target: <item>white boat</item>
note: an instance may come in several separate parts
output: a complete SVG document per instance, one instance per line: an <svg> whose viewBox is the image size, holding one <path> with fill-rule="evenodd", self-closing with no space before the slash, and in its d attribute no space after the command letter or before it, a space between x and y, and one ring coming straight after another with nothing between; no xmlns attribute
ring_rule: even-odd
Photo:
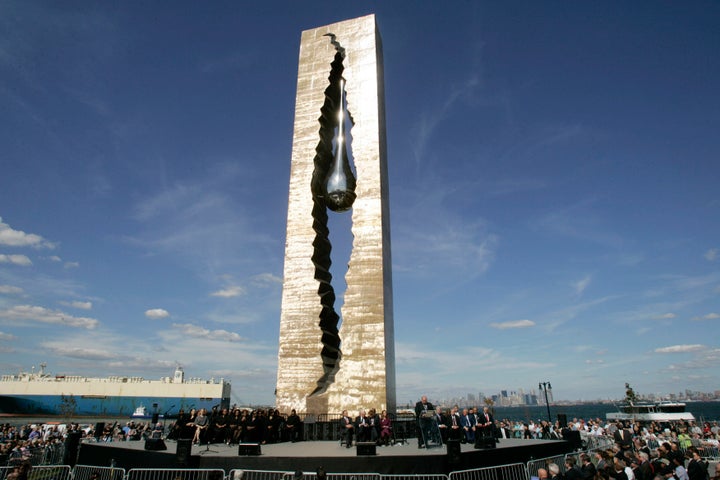
<svg viewBox="0 0 720 480"><path fill-rule="evenodd" d="M145 406L141 405L140 406L136 408L134 412L131 416L133 418L140 418L145 419L154 417L153 416L153 414L148 412L147 408ZM164 418L164 414L158 414L158 418Z"/></svg>
<svg viewBox="0 0 720 480"><path fill-rule="evenodd" d="M696 421L693 414L685 410L687 404L680 402L676 402L662 401L653 403L627 404L620 406L618 412L607 413L606 418L610 421L622 421L667 422L690 421Z"/></svg>
<svg viewBox="0 0 720 480"><path fill-rule="evenodd" d="M668 401L650 402L643 402L639 400L630 384L625 383L626 394L624 403L618 407L619 411L605 414L608 421L630 421L653 422L666 422L695 421L693 414L685 411L686 404L681 402Z"/></svg>

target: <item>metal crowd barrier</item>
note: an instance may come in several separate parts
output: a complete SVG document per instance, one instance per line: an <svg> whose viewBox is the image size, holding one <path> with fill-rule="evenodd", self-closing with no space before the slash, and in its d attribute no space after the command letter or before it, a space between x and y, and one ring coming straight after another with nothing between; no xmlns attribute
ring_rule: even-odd
<svg viewBox="0 0 720 480"><path fill-rule="evenodd" d="M103 467L84 465L76 465L73 470L73 480L96 480L124 480L127 471L123 468L111 467Z"/></svg>
<svg viewBox="0 0 720 480"><path fill-rule="evenodd" d="M381 480L448 480L448 476L443 474L415 474L417 475L410 474L406 475L398 474L389 474L387 475L381 475Z"/></svg>
<svg viewBox="0 0 720 480"><path fill-rule="evenodd" d="M284 476L287 472L283 471L264 471L254 470L232 469L228 475L228 480L282 480Z"/></svg>
<svg viewBox="0 0 720 480"><path fill-rule="evenodd" d="M127 473L126 480L223 480L225 476L224 470L220 469L130 469Z"/></svg>
<svg viewBox="0 0 720 480"><path fill-rule="evenodd" d="M525 465L521 464L511 464L499 466L452 472L449 476L449 480L528 480L528 472Z"/></svg>
<svg viewBox="0 0 720 480"><path fill-rule="evenodd" d="M543 458L529 461L526 465L528 478L535 476L538 477L538 471L541 467L547 469L549 464L553 463L557 464L559 468L561 473L565 473L565 455L556 456ZM552 475L548 475L549 478Z"/></svg>

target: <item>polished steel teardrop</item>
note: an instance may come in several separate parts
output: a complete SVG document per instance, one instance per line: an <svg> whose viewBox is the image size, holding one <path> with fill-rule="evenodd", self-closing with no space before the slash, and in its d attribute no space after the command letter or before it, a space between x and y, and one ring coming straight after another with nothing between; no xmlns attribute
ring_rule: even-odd
<svg viewBox="0 0 720 480"><path fill-rule="evenodd" d="M339 98L337 116L337 125L333 139L333 162L324 183L326 206L331 210L337 212L345 211L350 209L356 197L354 190L356 182L350 163L350 150L347 138L348 125L352 126L347 109L345 93L345 79L339 79Z"/></svg>

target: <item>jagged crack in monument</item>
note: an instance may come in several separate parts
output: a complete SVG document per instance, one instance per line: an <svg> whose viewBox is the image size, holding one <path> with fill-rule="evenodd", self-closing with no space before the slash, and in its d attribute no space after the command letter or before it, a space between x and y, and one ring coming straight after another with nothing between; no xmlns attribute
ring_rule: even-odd
<svg viewBox="0 0 720 480"><path fill-rule="evenodd" d="M393 317L383 75L381 42L374 14L305 31L301 36L291 167L278 362L276 405L282 411L296 410L311 413L338 413L345 409L370 408L396 410ZM336 297L330 272L332 247L329 239L328 214L352 215L353 244L345 280L347 286L340 315L335 308Z"/></svg>

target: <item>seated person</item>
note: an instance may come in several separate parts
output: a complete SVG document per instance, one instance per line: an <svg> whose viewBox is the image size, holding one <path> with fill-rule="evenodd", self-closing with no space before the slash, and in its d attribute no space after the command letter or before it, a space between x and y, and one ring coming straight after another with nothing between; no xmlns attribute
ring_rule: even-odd
<svg viewBox="0 0 720 480"><path fill-rule="evenodd" d="M355 429L352 419L349 416L347 410L343 410L342 415L340 421L341 439L344 440L347 448L351 448Z"/></svg>

